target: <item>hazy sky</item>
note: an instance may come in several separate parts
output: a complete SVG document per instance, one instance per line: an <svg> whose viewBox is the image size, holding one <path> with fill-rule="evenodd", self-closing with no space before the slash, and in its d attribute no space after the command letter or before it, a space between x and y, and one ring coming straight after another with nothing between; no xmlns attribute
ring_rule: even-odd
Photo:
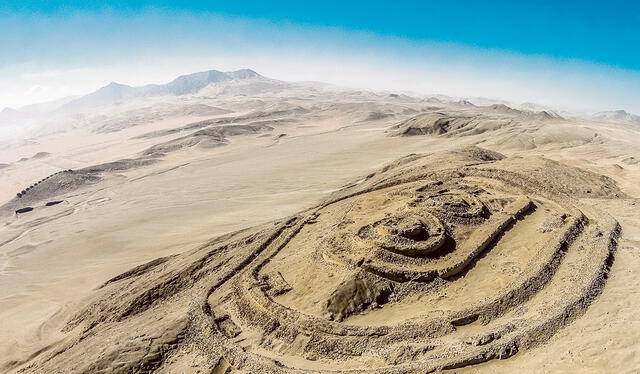
<svg viewBox="0 0 640 374"><path fill-rule="evenodd" d="M355 87L437 93L459 96L483 96L521 102L528 101L586 111L623 108L640 114L640 6L631 1L582 2L532 1L436 1L329 1L315 2L293 1L109 1L109 8L92 1L4 1L0 4L0 106L19 107L26 104L90 92L112 81L135 85L170 81L177 75L212 69L225 70L251 68L266 76L288 80L315 80Z"/></svg>

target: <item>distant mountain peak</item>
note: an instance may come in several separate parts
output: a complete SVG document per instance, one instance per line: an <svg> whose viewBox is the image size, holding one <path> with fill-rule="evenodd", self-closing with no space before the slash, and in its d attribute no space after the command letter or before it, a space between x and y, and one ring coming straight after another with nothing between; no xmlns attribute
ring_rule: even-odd
<svg viewBox="0 0 640 374"><path fill-rule="evenodd" d="M7 107L6 107L0 111L0 124L14 123L21 120L25 118L26 116L25 114L13 108Z"/></svg>
<svg viewBox="0 0 640 374"><path fill-rule="evenodd" d="M102 88L111 87L128 87L127 85L121 84L117 82L113 81L107 85Z"/></svg>
<svg viewBox="0 0 640 374"><path fill-rule="evenodd" d="M215 83L232 80L258 78L264 78L253 70L247 69L240 70L229 72L223 72L215 70L212 70L185 75L180 76L165 85L157 86L160 87L164 86L168 91L168 93L175 95L181 95L195 93L210 84Z"/></svg>
<svg viewBox="0 0 640 374"><path fill-rule="evenodd" d="M592 118L599 121L617 123L638 126L640 126L640 116L629 113L622 109L618 109L618 110L598 112L593 115Z"/></svg>
<svg viewBox="0 0 640 374"><path fill-rule="evenodd" d="M253 70L251 69L242 69L237 71L226 73L231 75L236 79L241 79L260 78L264 78L264 77Z"/></svg>
<svg viewBox="0 0 640 374"><path fill-rule="evenodd" d="M92 94L96 94L100 93L105 94L105 93L109 94L113 93L121 95L122 93L132 89L133 87L115 82L112 82L107 85L102 87Z"/></svg>
<svg viewBox="0 0 640 374"><path fill-rule="evenodd" d="M19 112L15 109L10 107L6 107L0 111L0 114L9 114L15 113Z"/></svg>
<svg viewBox="0 0 640 374"><path fill-rule="evenodd" d="M638 117L634 115L629 113L622 109L617 109L619 110L605 111L599 112L594 114L593 116L597 118L599 117L604 118L610 118L614 117L623 118L631 116L632 117Z"/></svg>
<svg viewBox="0 0 640 374"><path fill-rule="evenodd" d="M237 71L227 72L223 72L216 70L211 70L184 75L179 76L170 82L165 84L150 84L143 86L131 86L115 82L112 82L105 86L87 95L83 96L64 105L61 109L70 112L76 112L101 106L116 104L124 100L149 97L166 96L170 95L175 96L194 94L211 84L229 81L251 79L264 79L265 77L250 69L242 69Z"/></svg>

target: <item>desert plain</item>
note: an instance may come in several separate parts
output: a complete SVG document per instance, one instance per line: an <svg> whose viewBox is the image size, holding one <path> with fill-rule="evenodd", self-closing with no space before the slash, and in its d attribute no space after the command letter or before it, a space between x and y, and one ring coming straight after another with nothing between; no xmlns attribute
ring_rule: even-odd
<svg viewBox="0 0 640 374"><path fill-rule="evenodd" d="M637 205L640 194L640 119L618 111L588 115L496 100L357 90L310 82L286 82L268 78L248 69L227 73L212 71L183 76L167 84L132 87L114 83L88 95L10 115L13 122L29 124L28 137L0 144L0 373L388 373L637 372L639 367L640 313L640 216Z"/></svg>

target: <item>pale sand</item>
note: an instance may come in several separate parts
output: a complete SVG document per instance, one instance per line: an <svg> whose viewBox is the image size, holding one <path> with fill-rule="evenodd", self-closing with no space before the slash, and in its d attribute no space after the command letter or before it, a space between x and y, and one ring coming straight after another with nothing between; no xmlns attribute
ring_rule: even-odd
<svg viewBox="0 0 640 374"><path fill-rule="evenodd" d="M299 123L277 126L268 136L252 135L229 138L230 144L212 149L191 148L168 154L158 163L137 169L105 174L103 181L65 195L61 204L5 219L0 236L0 315L1 320L0 367L10 361L26 359L30 354L64 336L59 331L93 291L108 279L152 259L189 250L218 235L275 220L317 204L345 184L407 154L440 152L473 144L511 156L539 155L614 178L628 198L617 200L592 199L583 201L611 214L623 228L610 276L600 295L586 312L543 344L504 360L495 360L455 371L460 372L571 372L579 368L583 372L631 372L640 365L637 344L640 334L637 296L640 236L636 199L639 194L640 166L621 162L629 156L639 157L640 133L626 128L570 122L524 122L513 128L499 128L465 137L420 136L391 138L385 130L414 113L401 114L403 108L422 109L426 103L374 97L340 99L314 98L303 104L317 116L302 115ZM23 187L60 169L74 169L136 155L153 144L173 138L130 139L149 131L177 127L202 118L172 118L107 134L94 134L82 129L41 139L39 145L1 151L0 162L10 162L43 151L52 153L48 158L20 162L0 171L2 202L10 199ZM364 121L373 107L393 110L399 115L378 121ZM288 135L275 139L280 132Z"/></svg>

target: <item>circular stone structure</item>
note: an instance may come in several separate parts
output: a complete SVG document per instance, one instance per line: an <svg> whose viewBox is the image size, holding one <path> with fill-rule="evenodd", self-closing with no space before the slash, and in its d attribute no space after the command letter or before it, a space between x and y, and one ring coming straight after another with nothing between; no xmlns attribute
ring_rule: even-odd
<svg viewBox="0 0 640 374"><path fill-rule="evenodd" d="M543 159L501 161L476 148L470 155L448 154L446 160L460 160L448 170L420 156L404 159L338 192L325 203L282 220L225 235L184 253L151 261L107 281L65 327L66 336L28 362L25 373L64 372L71 362L80 373L171 373L194 367L210 373L344 373L423 374L507 358L543 343L563 327L580 317L604 287L616 248L620 227L610 216L567 193L582 188L603 198L616 198L622 192L604 177Z"/></svg>
<svg viewBox="0 0 640 374"><path fill-rule="evenodd" d="M415 257L427 255L441 248L445 241L446 233L443 225L436 217L427 212L423 212L422 215L399 213L362 227L354 237L354 240L360 241L362 246L368 246L373 245L402 255L413 256Z"/></svg>
<svg viewBox="0 0 640 374"><path fill-rule="evenodd" d="M502 359L542 342L581 313L604 283L618 226L614 219L592 209L583 209L572 200L529 182L523 175L504 171L469 168L462 170L445 170L389 183L328 202L297 222L287 237L233 280L233 299L221 304L214 291L209 298L213 315L221 315L225 324L233 324L232 335L220 326L220 342L230 363L243 362L243 367L264 367L264 358L277 362L273 369L279 372L314 372L329 367L331 372L422 373L465 366L497 358ZM232 343L244 339L261 349L247 351Z"/></svg>

